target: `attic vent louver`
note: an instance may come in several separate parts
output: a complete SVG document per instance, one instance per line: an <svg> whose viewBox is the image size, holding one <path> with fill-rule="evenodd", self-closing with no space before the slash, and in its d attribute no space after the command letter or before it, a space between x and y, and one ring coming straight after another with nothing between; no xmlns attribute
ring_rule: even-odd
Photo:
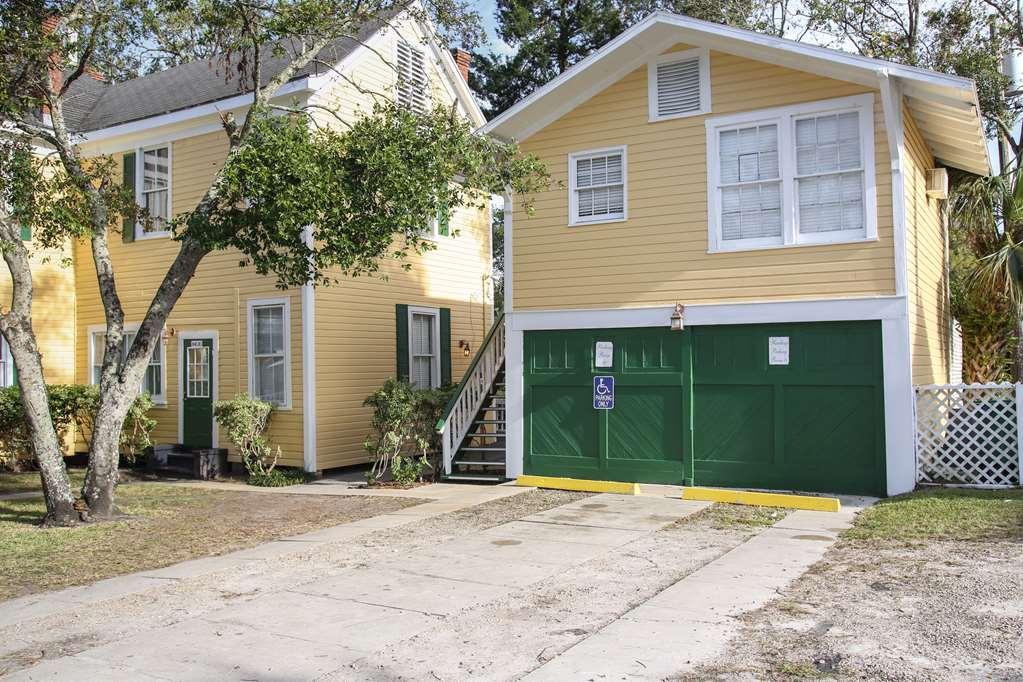
<svg viewBox="0 0 1023 682"><path fill-rule="evenodd" d="M699 56L684 60L661 63L656 66L656 118L670 117L701 111L701 73Z"/></svg>

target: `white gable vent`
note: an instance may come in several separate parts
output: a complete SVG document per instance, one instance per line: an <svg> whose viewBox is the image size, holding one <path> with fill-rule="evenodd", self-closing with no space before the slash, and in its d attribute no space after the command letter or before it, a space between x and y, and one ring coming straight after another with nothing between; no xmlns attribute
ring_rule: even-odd
<svg viewBox="0 0 1023 682"><path fill-rule="evenodd" d="M654 121L706 113L710 111L709 67L706 50L691 50L662 56L648 65L650 112L650 120Z"/></svg>

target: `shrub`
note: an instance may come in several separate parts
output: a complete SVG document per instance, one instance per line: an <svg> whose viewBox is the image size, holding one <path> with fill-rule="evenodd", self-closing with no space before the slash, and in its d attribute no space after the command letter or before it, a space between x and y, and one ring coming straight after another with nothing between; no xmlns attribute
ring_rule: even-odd
<svg viewBox="0 0 1023 682"><path fill-rule="evenodd" d="M229 400L217 401L214 406L214 416L229 438L238 450L249 477L249 482L254 485L269 486L290 485L290 483L267 483L281 479L282 473L272 477L281 454L280 446L273 448L264 434L268 427L273 408L270 403L253 399L247 393L242 393Z"/></svg>
<svg viewBox="0 0 1023 682"><path fill-rule="evenodd" d="M425 467L437 472L437 460L440 449L440 442L435 430L436 423L454 387L424 390L417 389L405 380L389 378L382 387L365 399L364 405L373 408L372 428L374 432L364 440L364 447L375 459L368 477L371 481L379 479L389 468L397 481L394 459L400 457L417 462L418 472L414 479L420 479Z"/></svg>
<svg viewBox="0 0 1023 682"><path fill-rule="evenodd" d="M425 456L421 456L419 459L397 455L392 458L391 465L392 476L395 482L404 487L409 487L421 481L424 470L430 466Z"/></svg>
<svg viewBox="0 0 1023 682"><path fill-rule="evenodd" d="M309 478L305 472L295 469L275 469L266 473L250 473L247 481L249 485L261 487L284 487L306 483Z"/></svg>
<svg viewBox="0 0 1023 682"><path fill-rule="evenodd" d="M47 387L51 415L55 429L62 441L74 430L91 450L94 419L99 403L99 390L97 386L57 384ZM33 459L19 388L14 386L0 390L0 465L10 468L17 468ZM151 398L144 394L137 397L130 408L125 420L119 442L123 456L129 461L134 461L137 456L152 444L151 435L157 423L147 414L153 405Z"/></svg>

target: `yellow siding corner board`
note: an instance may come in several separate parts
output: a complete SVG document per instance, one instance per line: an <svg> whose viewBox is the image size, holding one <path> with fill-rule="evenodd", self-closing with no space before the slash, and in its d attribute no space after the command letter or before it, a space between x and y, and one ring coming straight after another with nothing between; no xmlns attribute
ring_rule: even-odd
<svg viewBox="0 0 1023 682"><path fill-rule="evenodd" d="M815 511L836 512L840 511L841 505L839 498L764 492L756 492L740 490L699 487L688 487L683 489L682 499L689 501L704 501L805 510Z"/></svg>
<svg viewBox="0 0 1023 682"><path fill-rule="evenodd" d="M604 493L612 493L628 495L641 495L639 484L622 482L602 481L540 476L524 475L516 478L516 485L541 488L587 492Z"/></svg>

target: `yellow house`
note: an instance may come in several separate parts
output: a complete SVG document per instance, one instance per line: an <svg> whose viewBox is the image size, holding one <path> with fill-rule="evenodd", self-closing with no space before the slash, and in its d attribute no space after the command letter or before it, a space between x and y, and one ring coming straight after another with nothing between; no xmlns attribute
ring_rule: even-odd
<svg viewBox="0 0 1023 682"><path fill-rule="evenodd" d="M652 15L485 126L485 132L516 141L546 162L557 184L532 197L506 197L506 290L507 477L529 474L595 479L883 494L906 492L915 484L913 385L949 382L951 357L946 228L942 213L947 165L984 175L989 169L975 86L967 80L659 12ZM446 444L456 461L462 441ZM532 215L522 209L525 198L535 203Z"/></svg>
<svg viewBox="0 0 1023 682"><path fill-rule="evenodd" d="M410 272L389 261L381 268L388 279L361 277L328 287L275 288L273 279L239 266L238 252L216 252L207 256L169 318L141 389L154 396L155 443L195 449L231 447L212 419L212 402L245 392L276 404L269 437L283 449L281 464L312 472L367 461L362 443L369 431L369 413L362 400L389 377L404 374L420 387L435 387L458 378L468 362L464 349L477 348L492 321L490 211L454 209L447 223L423 225L438 248L412 259ZM107 84L87 79L77 81L67 111L73 129L83 132L82 150L87 155L112 155L123 169L124 181L135 188L137 200L158 218L171 218L195 207L226 156L227 142L219 121L225 112L243 115L249 101L236 80L200 61L122 83ZM369 113L376 98L393 98L409 107L452 106L476 126L484 121L467 85L468 55L458 54L459 62L417 22L400 18L328 47L319 57L323 65L303 70L277 93L276 102L289 106L313 105L334 108L345 121ZM104 312L88 242L69 245L70 267L62 267L53 259L37 271L36 328L41 338L48 379L59 382L93 383L101 359ZM154 228L126 224L123 236L111 231L110 248L128 329L138 325L179 246L156 220ZM340 125L325 112L318 124Z"/></svg>

